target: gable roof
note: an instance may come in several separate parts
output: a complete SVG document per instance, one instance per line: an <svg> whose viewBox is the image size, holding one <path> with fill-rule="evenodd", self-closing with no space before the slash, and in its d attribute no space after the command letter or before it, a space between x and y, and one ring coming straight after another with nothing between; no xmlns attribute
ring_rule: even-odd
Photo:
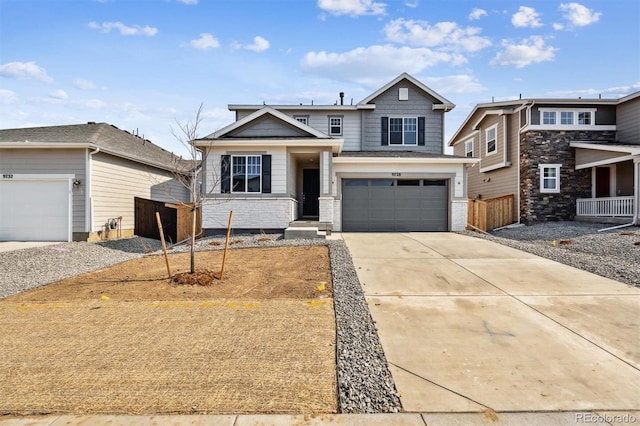
<svg viewBox="0 0 640 426"><path fill-rule="evenodd" d="M429 95L437 100L441 104L434 104L434 109L443 109L446 111L452 110L455 106L454 104L428 87L418 80L405 72L400 75L358 103L358 105L367 104L380 95L388 90L395 85L403 80L407 80Z"/></svg>
<svg viewBox="0 0 640 426"><path fill-rule="evenodd" d="M188 170L194 166L192 162L185 160L143 138L134 135L109 124L89 122L85 124L9 129L0 129L0 149L17 148L85 148L98 149L109 154L162 169L172 171L178 166L180 170Z"/></svg>
<svg viewBox="0 0 640 426"><path fill-rule="evenodd" d="M296 119L285 114L269 106L265 106L260 109L248 115L241 119L236 121L225 127L201 139L218 139L230 134L235 130L239 129L255 121L268 115L273 117L301 131L310 136L323 139L328 139L331 137L319 131L312 127L302 123Z"/></svg>

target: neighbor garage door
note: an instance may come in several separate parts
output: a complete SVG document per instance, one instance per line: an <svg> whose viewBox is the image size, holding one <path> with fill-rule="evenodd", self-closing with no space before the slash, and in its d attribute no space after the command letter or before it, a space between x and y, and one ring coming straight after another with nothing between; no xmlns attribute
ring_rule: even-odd
<svg viewBox="0 0 640 426"><path fill-rule="evenodd" d="M68 179L60 180L35 180L1 179L0 184L0 241L68 241L70 233L70 185Z"/></svg>
<svg viewBox="0 0 640 426"><path fill-rule="evenodd" d="M410 179L343 179L342 184L342 230L346 232L372 231L395 232L418 231L448 231L448 189L447 180Z"/></svg>

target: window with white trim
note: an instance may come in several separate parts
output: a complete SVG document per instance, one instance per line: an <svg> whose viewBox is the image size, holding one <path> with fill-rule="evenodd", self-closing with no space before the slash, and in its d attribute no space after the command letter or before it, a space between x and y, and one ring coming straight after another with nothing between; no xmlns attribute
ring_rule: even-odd
<svg viewBox="0 0 640 426"><path fill-rule="evenodd" d="M592 123L592 116L591 118L592 113L590 112L578 112L578 124L581 125L591 125Z"/></svg>
<svg viewBox="0 0 640 426"><path fill-rule="evenodd" d="M486 154L489 155L497 152L497 126L493 126L485 131L486 147Z"/></svg>
<svg viewBox="0 0 640 426"><path fill-rule="evenodd" d="M418 141L417 139L418 123L417 117L389 117L389 145L417 145Z"/></svg>
<svg viewBox="0 0 640 426"><path fill-rule="evenodd" d="M468 140L470 141L465 142L465 156L468 157L472 157L474 156L473 149L473 140Z"/></svg>
<svg viewBox="0 0 640 426"><path fill-rule="evenodd" d="M262 175L261 164L262 156L258 155L240 155L242 156L231 155L232 169L232 182L231 193L260 193L262 185L261 180Z"/></svg>
<svg viewBox="0 0 640 426"><path fill-rule="evenodd" d="M561 164L539 164L540 176L540 193L560 193L560 172Z"/></svg>
<svg viewBox="0 0 640 426"><path fill-rule="evenodd" d="M543 111L543 124L548 125L555 125L556 123L556 112L554 111Z"/></svg>
<svg viewBox="0 0 640 426"><path fill-rule="evenodd" d="M329 119L329 134L332 136L337 136L342 135L343 129L343 124L342 117L338 116L330 116Z"/></svg>
<svg viewBox="0 0 640 426"><path fill-rule="evenodd" d="M560 123L562 125L573 125L574 123L574 112L572 111L561 111L560 114L561 118Z"/></svg>
<svg viewBox="0 0 640 426"><path fill-rule="evenodd" d="M295 119L300 122L306 125L308 125L308 116L294 116Z"/></svg>
<svg viewBox="0 0 640 426"><path fill-rule="evenodd" d="M589 126L595 124L595 117L596 109L576 108L540 108L540 124L546 126Z"/></svg>

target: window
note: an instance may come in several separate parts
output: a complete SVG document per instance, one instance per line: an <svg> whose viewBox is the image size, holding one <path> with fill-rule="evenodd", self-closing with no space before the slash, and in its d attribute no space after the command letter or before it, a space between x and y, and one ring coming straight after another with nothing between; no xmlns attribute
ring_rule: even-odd
<svg viewBox="0 0 640 426"><path fill-rule="evenodd" d="M342 117L329 116L329 133L331 136L342 135Z"/></svg>
<svg viewBox="0 0 640 426"><path fill-rule="evenodd" d="M389 143L395 145L417 145L417 117L410 117L408 118L389 118Z"/></svg>
<svg viewBox="0 0 640 426"><path fill-rule="evenodd" d="M543 124L548 125L555 125L556 123L556 112L554 111L543 111Z"/></svg>
<svg viewBox="0 0 640 426"><path fill-rule="evenodd" d="M261 156L232 156L232 185L231 192L235 193L242 192L248 193L253 192L261 192Z"/></svg>
<svg viewBox="0 0 640 426"><path fill-rule="evenodd" d="M295 119L300 122L306 125L308 125L308 116L294 116Z"/></svg>
<svg viewBox="0 0 640 426"><path fill-rule="evenodd" d="M540 193L560 193L560 164L539 164L540 174Z"/></svg>
<svg viewBox="0 0 640 426"><path fill-rule="evenodd" d="M583 125L590 125L592 124L591 117L591 112L579 112L578 115L578 124Z"/></svg>
<svg viewBox="0 0 640 426"><path fill-rule="evenodd" d="M574 123L574 115L573 111L561 111L561 123L559 124L566 125L573 125Z"/></svg>
<svg viewBox="0 0 640 426"><path fill-rule="evenodd" d="M485 133L486 139L486 151L487 155L495 153L497 150L497 126L494 126L494 127L487 129Z"/></svg>
<svg viewBox="0 0 640 426"><path fill-rule="evenodd" d="M465 142L465 156L468 157L473 157L473 140L472 140Z"/></svg>

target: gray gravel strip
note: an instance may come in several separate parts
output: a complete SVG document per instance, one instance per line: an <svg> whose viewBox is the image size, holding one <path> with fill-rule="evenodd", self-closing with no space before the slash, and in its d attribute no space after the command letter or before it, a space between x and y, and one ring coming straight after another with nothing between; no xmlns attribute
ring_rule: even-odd
<svg viewBox="0 0 640 426"><path fill-rule="evenodd" d="M336 318L336 354L338 391L340 411L344 413L391 413L401 411L401 404L375 326L364 297L351 257L343 240L283 240L280 234L263 235L238 235L231 238L232 248L297 246L302 245L324 245L329 247L334 291L334 306ZM0 253L0 298L72 276L98 269L148 254L159 255L161 247L159 241L136 237L127 239L96 243L76 242ZM196 251L223 249L224 237L199 239L196 244ZM173 253L188 252L190 248L187 244L170 248ZM212 241L219 245L211 245Z"/></svg>
<svg viewBox="0 0 640 426"><path fill-rule="evenodd" d="M466 231L462 234L491 240L507 246L522 250L548 259L571 266L640 288L640 227L628 227L602 232L597 232L612 225L577 222L547 222L532 225L507 228L492 232L488 235Z"/></svg>

